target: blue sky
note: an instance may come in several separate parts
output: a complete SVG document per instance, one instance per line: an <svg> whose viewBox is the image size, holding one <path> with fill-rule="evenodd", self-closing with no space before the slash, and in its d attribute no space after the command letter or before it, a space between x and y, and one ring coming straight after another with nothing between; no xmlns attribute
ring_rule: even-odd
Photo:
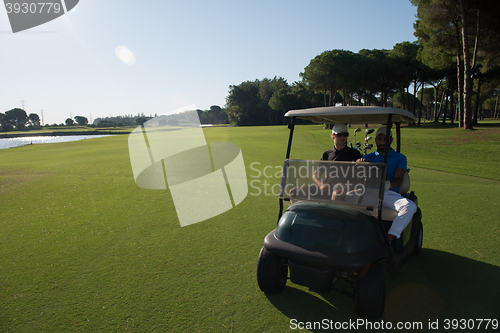
<svg viewBox="0 0 500 333"><path fill-rule="evenodd" d="M416 9L408 0L388 0L262 1L200 1L196 0L168 1L81 0L76 9L50 22L23 32L12 34L5 9L0 8L0 113L19 106L23 100L28 113L44 114L44 123L63 123L67 117L79 115L94 119L103 116L133 114L160 114L194 103L198 109L207 109L212 105L224 106L229 87L244 81L282 76L290 83L300 80L299 74L312 58L326 50L343 49L357 52L361 49L390 49L397 43L414 40L413 31ZM135 63L128 57L121 61L115 50L122 45L134 55Z"/></svg>

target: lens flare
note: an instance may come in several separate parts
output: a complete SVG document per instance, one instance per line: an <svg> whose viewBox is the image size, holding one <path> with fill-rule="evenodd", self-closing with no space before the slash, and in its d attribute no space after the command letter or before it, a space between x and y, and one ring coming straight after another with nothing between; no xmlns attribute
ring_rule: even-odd
<svg viewBox="0 0 500 333"><path fill-rule="evenodd" d="M134 54L126 47L121 45L116 47L115 52L118 58L123 62L128 65L132 65L135 63L136 59Z"/></svg>

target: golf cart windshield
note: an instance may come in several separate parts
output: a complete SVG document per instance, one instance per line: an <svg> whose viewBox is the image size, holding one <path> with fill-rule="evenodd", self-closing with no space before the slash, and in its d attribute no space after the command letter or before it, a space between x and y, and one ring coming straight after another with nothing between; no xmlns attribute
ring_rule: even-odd
<svg viewBox="0 0 500 333"><path fill-rule="evenodd" d="M384 163L318 161L312 160L285 160L279 198L290 202L305 201L332 203L357 207L371 215L376 216L379 203L380 188L384 186L385 176L385 167Z"/></svg>

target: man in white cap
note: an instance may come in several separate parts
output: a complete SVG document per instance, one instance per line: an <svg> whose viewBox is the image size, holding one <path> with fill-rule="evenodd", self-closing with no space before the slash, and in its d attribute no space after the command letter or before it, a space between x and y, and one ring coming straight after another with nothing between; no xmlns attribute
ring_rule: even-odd
<svg viewBox="0 0 500 333"><path fill-rule="evenodd" d="M335 124L330 135L334 143L334 148L324 152L321 157L321 161L347 161L353 162L361 158L361 154L358 150L348 147L347 146L347 138L349 135L347 125L339 123L340 124ZM316 171L313 176L313 180L320 190L320 195L325 198L333 200L334 184L331 185L325 173Z"/></svg>
<svg viewBox="0 0 500 333"><path fill-rule="evenodd" d="M357 161L384 163L384 156L386 149L389 149L387 164L387 180L385 186L384 198L382 206L388 208L398 211L398 215L394 220L388 234L388 238L390 242L395 238L399 238L401 233L410 222L414 213L416 212L417 208L414 202L404 197L398 193L400 186L407 171L407 158L402 154L397 152L390 147L393 141L392 132L389 131L390 140L389 147L386 147L386 143L387 127L382 127L377 130L375 138L375 142L377 146L377 150L364 156Z"/></svg>
<svg viewBox="0 0 500 333"><path fill-rule="evenodd" d="M334 148L331 149L323 153L321 160L334 161L355 161L362 157L358 150L348 147L347 146L347 138L349 135L347 127L345 124L335 124L330 135L334 143Z"/></svg>

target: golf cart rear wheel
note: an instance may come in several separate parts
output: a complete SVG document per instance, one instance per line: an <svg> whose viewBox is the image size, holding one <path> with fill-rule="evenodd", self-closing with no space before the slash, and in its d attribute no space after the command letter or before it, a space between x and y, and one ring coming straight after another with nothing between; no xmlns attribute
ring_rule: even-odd
<svg viewBox="0 0 500 333"><path fill-rule="evenodd" d="M415 243L415 247L412 253L412 255L417 255L421 252L423 241L423 225L421 221L419 219L418 223L417 234L417 238Z"/></svg>
<svg viewBox="0 0 500 333"><path fill-rule="evenodd" d="M270 252L263 246L259 255L257 266L257 279L259 287L264 293L274 294L282 292L284 289L286 284L288 273L288 266L285 259Z"/></svg>
<svg viewBox="0 0 500 333"><path fill-rule="evenodd" d="M385 290L384 267L381 263L373 263L367 273L362 277L356 281L355 292L355 309L357 314L363 318L372 319L377 319L381 317L383 313L385 305Z"/></svg>

